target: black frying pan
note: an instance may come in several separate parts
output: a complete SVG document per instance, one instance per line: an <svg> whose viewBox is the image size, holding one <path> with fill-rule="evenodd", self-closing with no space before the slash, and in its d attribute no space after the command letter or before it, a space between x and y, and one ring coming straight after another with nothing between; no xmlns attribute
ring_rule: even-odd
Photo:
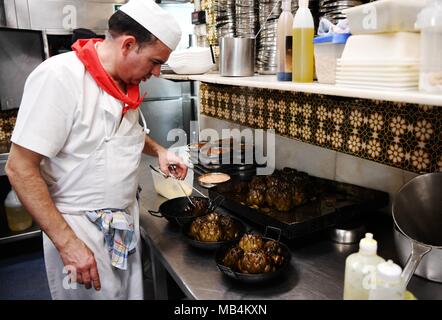
<svg viewBox="0 0 442 320"><path fill-rule="evenodd" d="M215 257L215 259L218 269L227 276L234 279L244 283L264 283L277 277L284 273L290 265L291 255L290 249L284 244L280 242L280 229L275 228L271 227L267 227L264 236L261 238L264 240L273 240L277 241L282 251L282 254L284 258L284 262L279 268L272 272L255 274L249 274L236 271L224 265L223 261L226 254L229 249L237 244L239 240L232 244L224 246L217 250ZM269 229L279 230L279 234L277 239L268 237L266 237Z"/></svg>
<svg viewBox="0 0 442 320"><path fill-rule="evenodd" d="M216 198L212 200L208 198L193 196L189 198L194 202L194 200L203 202L207 203L207 209L203 212L195 212L195 210L192 210L192 206L189 202L189 199L186 197L180 197L168 200L161 204L158 210L159 211L147 210L152 216L161 218L165 218L173 224L176 224L180 226L192 221L195 217L204 215L214 211L220 204L225 198Z"/></svg>
<svg viewBox="0 0 442 320"><path fill-rule="evenodd" d="M196 239L189 235L189 231L192 223L192 221L185 223L182 228L182 233L183 237L188 244L196 248L207 250L215 250L227 245L233 244L239 241L246 231L246 227L244 223L240 220L232 216L228 216L233 220L234 224L238 227L238 235L235 239L215 242L208 242L196 240Z"/></svg>

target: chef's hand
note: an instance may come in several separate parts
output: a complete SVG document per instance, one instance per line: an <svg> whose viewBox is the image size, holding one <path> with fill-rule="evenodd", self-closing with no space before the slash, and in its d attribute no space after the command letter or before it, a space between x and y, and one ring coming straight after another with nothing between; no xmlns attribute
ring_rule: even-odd
<svg viewBox="0 0 442 320"><path fill-rule="evenodd" d="M159 163L161 171L166 174L171 174L179 180L183 180L187 175L188 167L184 163L180 157L173 152L164 149L158 153Z"/></svg>
<svg viewBox="0 0 442 320"><path fill-rule="evenodd" d="M84 242L77 238L68 240L66 244L60 251L60 255L63 262L68 271L74 272L74 275L71 274L71 280L84 285L86 289L90 289L92 285L97 291L101 289L101 285L97 267L93 252L88 248Z"/></svg>

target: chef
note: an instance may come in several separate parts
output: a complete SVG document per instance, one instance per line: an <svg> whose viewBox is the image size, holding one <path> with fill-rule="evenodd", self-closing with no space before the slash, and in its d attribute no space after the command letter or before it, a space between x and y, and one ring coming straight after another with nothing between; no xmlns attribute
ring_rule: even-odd
<svg viewBox="0 0 442 320"><path fill-rule="evenodd" d="M53 299L143 299L139 222L139 208L137 200L138 182L138 169L142 153L158 156L161 170L183 180L188 172L182 160L149 138L145 120L138 107L143 98L139 91L139 83L160 74L160 65L166 62L181 38L181 30L174 18L151 0L131 0L110 17L108 34L105 39L81 39L72 46L73 51L52 57L37 67L27 79L12 139L12 145L6 169L11 183L23 203L44 232L44 254L49 286Z"/></svg>

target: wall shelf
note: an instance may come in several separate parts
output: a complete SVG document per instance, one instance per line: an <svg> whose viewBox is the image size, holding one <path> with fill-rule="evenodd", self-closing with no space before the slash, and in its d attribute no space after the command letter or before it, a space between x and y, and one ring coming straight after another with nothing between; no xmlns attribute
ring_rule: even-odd
<svg viewBox="0 0 442 320"><path fill-rule="evenodd" d="M314 83L307 84L288 82L283 82L277 81L275 75L256 75L252 77L223 77L216 73L209 73L201 75L188 75L166 74L161 75L163 78L176 81L179 80L194 80L209 83L235 86L239 86L289 91L328 95L355 98L390 101L402 103L410 103L426 105L442 106L442 95L438 94L429 94L416 91L397 91L358 89L348 87L333 85Z"/></svg>

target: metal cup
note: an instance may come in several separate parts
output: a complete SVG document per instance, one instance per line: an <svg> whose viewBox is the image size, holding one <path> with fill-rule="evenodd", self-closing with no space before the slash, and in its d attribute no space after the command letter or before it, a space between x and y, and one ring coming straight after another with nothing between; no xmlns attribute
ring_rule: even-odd
<svg viewBox="0 0 442 320"><path fill-rule="evenodd" d="M240 77L253 76L255 67L255 38L233 38L223 37L219 39L220 51L220 75L223 76Z"/></svg>

